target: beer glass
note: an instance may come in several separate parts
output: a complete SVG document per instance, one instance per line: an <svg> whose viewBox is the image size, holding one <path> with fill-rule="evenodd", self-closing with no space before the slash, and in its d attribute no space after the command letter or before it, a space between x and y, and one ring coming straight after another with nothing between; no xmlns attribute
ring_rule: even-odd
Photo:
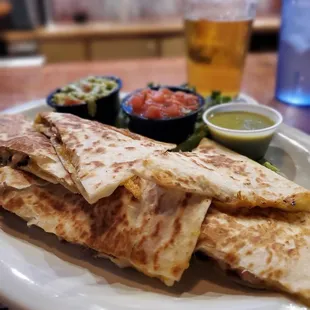
<svg viewBox="0 0 310 310"><path fill-rule="evenodd" d="M220 91L222 94L235 97L239 94L242 78L244 63L247 52L250 39L252 24L256 12L257 0L185 0L185 9L184 18L186 43L188 84L196 87L197 91L203 95L207 96L213 91Z"/></svg>

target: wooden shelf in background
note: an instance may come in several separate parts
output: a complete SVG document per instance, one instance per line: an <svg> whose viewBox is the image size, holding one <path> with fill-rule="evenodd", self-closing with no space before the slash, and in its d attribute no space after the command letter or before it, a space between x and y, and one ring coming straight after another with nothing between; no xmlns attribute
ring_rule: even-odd
<svg viewBox="0 0 310 310"><path fill-rule="evenodd" d="M14 44L24 41L37 41L39 53L45 55L48 63L57 62L93 60L157 57L173 57L185 55L185 43L182 20L178 19L163 20L143 21L128 23L90 23L82 25L70 24L59 24L42 27L32 31L11 31L0 33L0 38L10 44ZM280 25L280 18L273 16L260 16L254 21L253 32L263 34L277 33Z"/></svg>
<svg viewBox="0 0 310 310"><path fill-rule="evenodd" d="M83 24L85 25L67 24L52 25L29 31L8 31L0 34L0 38L9 43L28 40L50 40L73 39L96 38L118 38L147 37L160 37L179 36L183 34L183 25L181 19L171 19L169 20L163 20L145 21L126 23L106 22ZM258 16L254 22L253 27L253 32L268 32L266 33L277 32L280 26L280 20L279 16Z"/></svg>

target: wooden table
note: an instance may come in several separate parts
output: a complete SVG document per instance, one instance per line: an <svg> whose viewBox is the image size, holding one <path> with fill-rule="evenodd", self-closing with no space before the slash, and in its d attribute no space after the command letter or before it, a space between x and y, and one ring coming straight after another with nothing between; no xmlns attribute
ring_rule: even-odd
<svg viewBox="0 0 310 310"><path fill-rule="evenodd" d="M149 81L171 84L176 84L186 82L186 71L185 60L182 58L174 59L152 59L106 62L70 63L62 64L51 64L44 67L35 67L10 69L0 69L0 110L32 100L45 97L51 90L74 80L88 75L97 74L111 74L116 75L122 78L124 83L123 90L128 91L145 86ZM244 80L242 89L261 103L274 107L283 114L285 123L303 130L310 134L310 108L298 108L278 102L274 100L275 80L276 58L276 54L249 54L245 69Z"/></svg>

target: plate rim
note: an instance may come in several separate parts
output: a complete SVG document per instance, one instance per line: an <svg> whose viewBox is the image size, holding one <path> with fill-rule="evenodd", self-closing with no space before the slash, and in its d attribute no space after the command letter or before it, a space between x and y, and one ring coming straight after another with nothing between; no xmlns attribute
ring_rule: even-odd
<svg viewBox="0 0 310 310"><path fill-rule="evenodd" d="M31 309L42 309L44 308L32 308L35 302L32 298L33 298L32 294L23 298L22 295L16 298L13 293L15 291L11 291L11 294L3 294L0 288L0 296L7 304L15 309L15 307L31 307ZM27 110L38 108L45 105L45 100L46 99L42 98L26 102L23 104L19 105L0 111L0 114L11 114L22 113L27 112ZM297 129L283 124L281 128L292 131L299 134L299 132L302 134L301 139L309 138L309 135ZM253 104L259 104L255 99L248 95L242 93L241 97ZM59 303L57 301L53 302L51 307L45 305L44 309L54 309L53 306ZM40 298L38 295L38 302L44 298L44 290L40 290ZM3 271L6 266L2 264L0 259L0 278L1 276L1 271ZM36 297L36 292L32 289L28 288L25 292L32 292ZM76 309L78 308L70 308L76 306L68 304L68 309ZM119 308L115 305L115 309L132 309L125 307ZM282 297L281 295L277 298L279 301L279 305L280 305ZM104 309L104 305L98 305L98 309ZM0 235L0 244L2 239L6 244L8 241L1 238L1 233ZM84 303L79 309L85 309L86 305ZM64 306L66 302L59 301L60 305ZM109 305L106 309L111 309L114 305ZM31 246L37 247L37 246L31 243L26 246ZM208 306L208 301L207 299L204 301L206 306ZM52 300L51 296L48 296L47 300ZM122 92L121 97L126 95L126 93ZM20 243L24 241L18 238L17 238ZM17 281L16 279L13 279L13 283ZM22 287L23 286L19 281L19 285ZM16 238L14 237L9 234L9 237ZM6 234L3 230L0 232ZM10 287L15 286L12 283ZM45 250L40 248L41 250L45 251ZM281 129L278 131L281 132Z"/></svg>

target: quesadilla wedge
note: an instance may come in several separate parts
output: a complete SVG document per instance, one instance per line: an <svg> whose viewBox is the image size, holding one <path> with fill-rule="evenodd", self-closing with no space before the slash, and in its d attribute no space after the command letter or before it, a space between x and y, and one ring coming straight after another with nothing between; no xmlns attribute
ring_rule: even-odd
<svg viewBox="0 0 310 310"><path fill-rule="evenodd" d="M171 285L176 281L180 280L182 274L189 265L189 261L194 250L200 233L200 228L211 201L201 196L174 191L167 191L148 181L140 180L137 184L141 189L142 197L139 202L125 187L118 187L111 196L102 199L90 206L81 195L71 193L61 186L52 184L38 185L37 180L23 172L6 167L0 169L0 204L5 209L28 221L28 225L35 225L67 241L85 246L97 251L101 255L108 258L122 267L131 266L151 277L156 277L162 280L166 285Z"/></svg>
<svg viewBox="0 0 310 310"><path fill-rule="evenodd" d="M192 152L187 152L179 153L169 152L157 154L145 160L137 166L134 167L134 172L138 175L165 187L180 189L194 193L198 193L213 198L213 202L218 208L227 209L238 208L242 207L251 208L258 206L262 208L272 207L289 211L310 211L310 191L302 187L246 157L229 150L212 141L204 138L198 148Z"/></svg>
<svg viewBox="0 0 310 310"><path fill-rule="evenodd" d="M26 120L23 115L0 115L0 166L9 165L22 170L27 171L43 179L55 184L59 183L61 184L73 192L77 191L75 186L68 172L65 170L49 140L43 135L39 133L32 127L32 123Z"/></svg>
<svg viewBox="0 0 310 310"><path fill-rule="evenodd" d="M274 209L263 209L259 208L238 210L232 214L222 212L211 206L202 226L201 233L196 250L201 251L218 262L220 267L229 273L233 273L252 286L263 286L280 290L296 295L310 305L310 269L309 265L310 257L310 213L304 212L293 213Z"/></svg>
<svg viewBox="0 0 310 310"><path fill-rule="evenodd" d="M116 188L134 176L131 168L135 166L139 160L144 159L155 151L165 151L174 147L175 145L158 142L132 133L127 130L117 128L91 121L82 119L76 116L68 114L52 113L42 113L37 118L35 122L37 129L49 137L57 153L66 169L70 173L72 178L83 197L90 203L94 203L101 198L111 195Z"/></svg>

